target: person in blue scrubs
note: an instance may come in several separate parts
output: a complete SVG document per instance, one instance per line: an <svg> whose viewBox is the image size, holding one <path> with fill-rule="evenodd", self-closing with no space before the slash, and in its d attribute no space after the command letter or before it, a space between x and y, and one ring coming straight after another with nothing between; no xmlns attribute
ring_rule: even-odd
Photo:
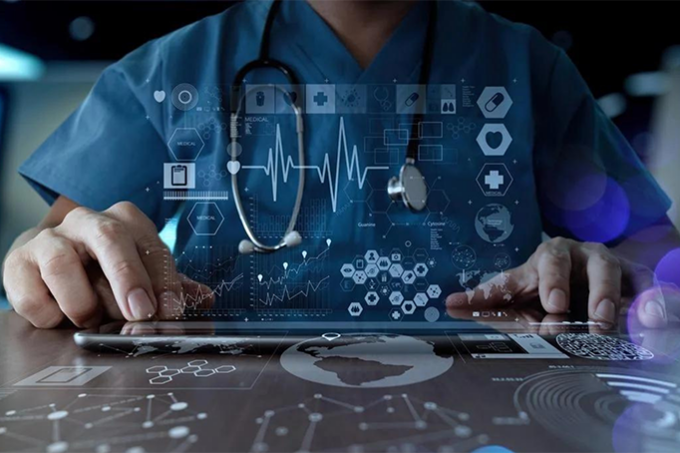
<svg viewBox="0 0 680 453"><path fill-rule="evenodd" d="M434 19L426 2L307 1L284 1L271 27L270 56L289 65L298 76L305 113L306 167L298 170L293 117L286 109L256 113L266 106L267 84L287 83L279 74L264 69L248 75L244 85L265 87L249 92L240 128L241 148L229 148L229 85L239 68L257 58L270 1L248 1L144 45L105 70L82 106L20 167L20 172L53 208L41 224L18 238L4 265L4 283L13 308L37 327L54 327L67 318L80 327L92 327L107 319L139 320L212 306L211 312L241 321L304 318L437 321L445 319L446 309L498 307L538 300L547 313L560 314L582 307L594 321L613 323L628 298L643 295L636 307L639 319L649 327L665 326L675 307L648 270L670 249L680 247L680 237L665 215L671 204L615 126L605 117L568 56L530 27L506 21L472 4L441 0ZM428 209L414 214L388 198L386 184L402 165L413 111L401 107L400 88L417 85L424 63L431 65L426 90L443 109L424 114L418 165L428 184ZM289 219L301 171L307 178L298 229L303 237L301 246L270 255L240 256L236 248L245 235L233 202L230 173L236 173L251 225L264 242L277 243ZM199 200L171 196L166 187L167 172L192 186ZM175 226L174 260L156 233L169 223ZM422 62L427 26L434 27L433 60ZM325 101L312 87L336 98L332 115L317 111ZM654 242L641 243L637 237L654 233ZM502 101L506 113L492 113ZM228 161L237 152L238 166Z"/></svg>

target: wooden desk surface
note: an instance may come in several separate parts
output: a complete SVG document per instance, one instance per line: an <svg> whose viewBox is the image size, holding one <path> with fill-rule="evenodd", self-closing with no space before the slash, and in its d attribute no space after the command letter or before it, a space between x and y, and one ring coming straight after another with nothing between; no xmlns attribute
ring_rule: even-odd
<svg viewBox="0 0 680 453"><path fill-rule="evenodd" d="M1 313L0 326L0 451L126 451L130 452L153 451L476 451L492 453L511 451L610 451L615 450L680 451L680 367L672 346L678 335L668 334L644 344L663 344L668 355L649 349L624 348L622 358L641 360L598 360L578 358L571 354L562 359L474 359L456 334L451 336L452 367L435 354L408 358L415 365L385 365L377 355L354 362L340 349L324 357L343 370L316 369L317 373L337 374L344 386L321 384L292 375L281 364L281 354L259 354L254 349L238 348L211 355L146 353L140 348L136 354L84 352L74 345L71 330L36 331L14 313ZM407 370L415 381L438 373L443 364L444 373L423 382L382 388L379 382L396 382L375 378L376 371L398 376ZM562 350L554 338L546 338L555 348ZM617 343L601 343L616 352ZM388 354L387 362L403 360ZM568 339L593 340L590 335ZM297 348L291 357L303 357Z"/></svg>

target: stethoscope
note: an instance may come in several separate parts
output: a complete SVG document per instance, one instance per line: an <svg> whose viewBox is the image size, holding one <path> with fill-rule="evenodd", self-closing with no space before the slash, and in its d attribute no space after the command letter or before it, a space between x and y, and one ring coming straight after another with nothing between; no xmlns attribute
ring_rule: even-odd
<svg viewBox="0 0 680 453"><path fill-rule="evenodd" d="M284 75L291 86L299 86L297 77L290 67L284 63L270 58L269 53L272 24L281 4L281 0L274 0L266 19L260 47L259 58L248 63L239 70L234 77L230 99L230 134L231 140L230 149L235 150L240 148L239 140L238 124L244 99L249 94L240 88L246 75L256 69L275 69ZM421 111L413 114L413 123L405 160L398 175L391 178L387 184L387 191L390 198L395 201L400 201L413 212L421 212L427 205L427 187L424 177L417 167L418 144L414 138L419 135L419 125L424 117ZM301 236L295 229L302 201L305 181L303 169L300 173L296 199L287 229L278 243L274 245L266 245L258 239L251 227L238 188L238 172L232 173L231 179L233 196L238 214L248 238L241 241L238 247L241 254L260 253L272 253L287 247L298 246L302 240ZM436 0L430 0L430 16L424 46L422 66L418 85L426 85L429 79L434 43L434 32L436 21ZM301 109L293 102L289 102L295 116L295 120L299 157L299 167L305 167L304 139L304 123ZM231 152L231 161L237 161L240 153ZM290 96L285 90L277 87L282 91L284 96Z"/></svg>

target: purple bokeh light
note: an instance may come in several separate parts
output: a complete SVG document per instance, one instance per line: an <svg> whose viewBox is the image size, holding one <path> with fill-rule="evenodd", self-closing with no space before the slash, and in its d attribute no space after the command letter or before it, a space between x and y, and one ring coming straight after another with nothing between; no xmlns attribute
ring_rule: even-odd
<svg viewBox="0 0 680 453"><path fill-rule="evenodd" d="M680 287L680 248L669 251L661 260L660 260L655 269L655 273L659 281L676 285L676 286Z"/></svg>
<svg viewBox="0 0 680 453"><path fill-rule="evenodd" d="M612 442L613 448L616 453L629 453L645 451L645 440L649 440L643 431L643 427L647 424L653 423L654 418L660 416L651 404L639 403L635 403L626 408L617 419L613 426L612 435Z"/></svg>
<svg viewBox="0 0 680 453"><path fill-rule="evenodd" d="M673 311L669 306L680 301L680 289L673 285L660 284L660 286L651 288L641 292L629 307L626 318L627 335L630 341L653 352L655 357L650 362L664 365L674 363L680 356L680 336L675 328L668 328L668 326L660 326L654 327L644 325L641 318L650 317L644 313L646 301L663 299L666 310L670 318Z"/></svg>
<svg viewBox="0 0 680 453"><path fill-rule="evenodd" d="M625 191L612 179L607 179L606 187L602 197L590 207L576 211L563 211L564 226L581 240L585 241L606 243L619 237L626 231L630 218L630 205ZM575 192L581 193L584 187L579 187Z"/></svg>

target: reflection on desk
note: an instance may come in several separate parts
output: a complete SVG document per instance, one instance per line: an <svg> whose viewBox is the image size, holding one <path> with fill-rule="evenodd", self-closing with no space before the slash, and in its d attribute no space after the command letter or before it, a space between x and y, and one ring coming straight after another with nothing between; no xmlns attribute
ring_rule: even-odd
<svg viewBox="0 0 680 453"><path fill-rule="evenodd" d="M653 341L653 333L645 333L645 343L581 330L550 335L536 332L516 333L495 332L467 334L448 332L440 344L401 335L348 334L335 339L311 338L284 350L262 352L254 345L242 345L213 354L166 352L141 346L133 353L98 353L79 350L72 341L73 330L36 331L14 313L1 313L0 318L0 363L0 451L247 451L470 451L489 453L521 451L680 451L680 377L677 356L678 332L666 332ZM398 344L412 345L414 358L400 354Z"/></svg>

